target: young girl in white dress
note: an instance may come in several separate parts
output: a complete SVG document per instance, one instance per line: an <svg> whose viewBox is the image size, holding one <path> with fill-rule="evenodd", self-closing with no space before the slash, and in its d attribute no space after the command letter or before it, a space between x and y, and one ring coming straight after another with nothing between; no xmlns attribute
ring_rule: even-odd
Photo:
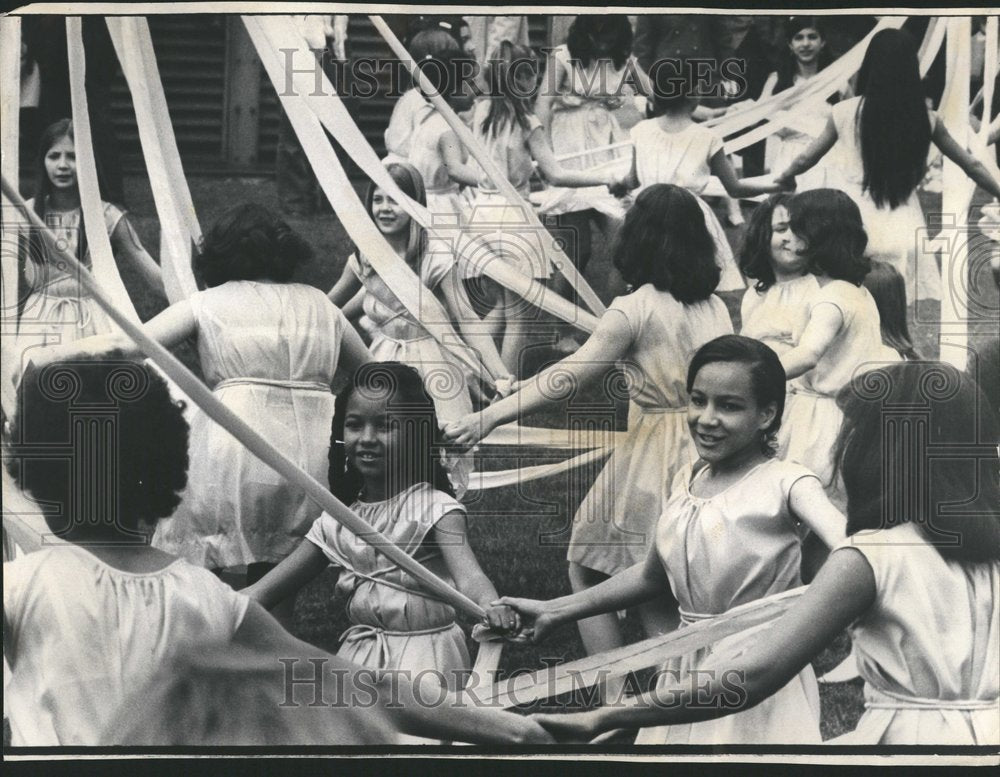
<svg viewBox="0 0 1000 777"><path fill-rule="evenodd" d="M479 384L485 377L474 375L447 347L443 347L404 306L361 253L350 255L341 277L328 296L334 304L345 309L349 317L362 312L366 318L372 356L376 361L400 361L417 369L434 401L437 414L443 424L456 420L472 411L470 389L481 395ZM455 321L466 341L477 350L484 363L495 375L505 376L507 372L491 337L484 332L467 296L451 247L444 241L428 239L426 231L379 188L371 185L365 197L366 208L380 231L397 253L418 275L426 293L433 294L442 305L450 321ZM425 204L423 180L415 168L405 163L388 164L388 172L403 192L419 203ZM458 494L464 493L472 466L471 456L449 456L448 470ZM345 306L363 289L361 310L349 310ZM420 318L436 315L428 309ZM453 347L466 348L464 342Z"/></svg>
<svg viewBox="0 0 1000 777"><path fill-rule="evenodd" d="M44 335L44 345L56 344L112 330L111 322L77 279L61 268L60 262L47 261L48 250L37 235L25 236L21 281L26 286L18 293L21 326L33 335L26 345L37 342L36 334ZM87 269L91 269L91 259L82 216L76 166L76 155L72 121L64 119L48 127L41 137L36 175L36 195L27 203L58 237L58 247L74 255ZM125 259L156 293L164 293L160 268L144 249L125 213L112 203L102 201L104 221L116 260Z"/></svg>
<svg viewBox="0 0 1000 777"><path fill-rule="evenodd" d="M634 146L632 169L625 183L626 188L644 187L656 183L668 183L686 188L696 196L716 248L717 259L723 271L717 292L740 291L746 287L724 231L714 212L700 196L712 175L718 177L729 196L734 198L779 192L780 186L769 184L751 183L737 179L735 172L723 149L723 141L714 131L694 121L691 114L697 106L697 99L690 97L673 82L655 84L652 101L656 117L639 122L630 130ZM659 68L657 75L664 73L670 68Z"/></svg>
<svg viewBox="0 0 1000 777"><path fill-rule="evenodd" d="M867 239L858 207L843 191L819 188L799 194L789 200L788 209L792 236L791 251L804 257L820 288L808 298L807 321L795 347L780 356L789 380L789 398L778 443L780 456L807 466L821 478L832 501L843 510L845 506L843 488L834 476L833 447L843 416L836 402L836 394L855 374L897 359L882 346L878 308L862 283L871 265L865 254Z"/></svg>
<svg viewBox="0 0 1000 777"><path fill-rule="evenodd" d="M458 501L437 458L434 441L437 425L433 405L416 370L397 362L377 362L364 365L354 376L351 387L339 397L330 458L331 487L335 495L371 525L437 575L449 582L486 609L490 626L510 632L517 624L516 615L507 606L493 606L497 591L481 569L466 535L466 508ZM347 612L353 625L344 633L338 655L362 666L402 671L412 678L428 670L441 685L454 690L462 687L471 665L462 630L455 621L455 609L422 588L419 582L325 513L318 518L293 554L245 593L268 607L288 597L332 564L339 571L338 588L348 597Z"/></svg>
<svg viewBox="0 0 1000 777"><path fill-rule="evenodd" d="M656 540L643 560L593 589L545 602L507 597L499 600L514 607L525 621L528 632L536 642L561 623L655 599L675 599L679 605L682 627L722 614L733 607L800 586L799 523L807 525L832 546L844 538L844 518L828 501L816 476L802 466L773 457L773 436L780 425L786 378L776 354L764 344L749 338L730 335L714 339L697 350L687 372L687 388L691 396L687 420L700 460L679 472L656 528ZM636 744L819 744L819 693L812 668L806 664L786 678L767 702L720 721L642 728ZM658 671L658 687L695 684L716 650L724 652L733 640L727 640L672 661Z"/></svg>
<svg viewBox="0 0 1000 777"><path fill-rule="evenodd" d="M562 400L545 386L580 386L603 377L611 365L617 361L631 378L628 437L617 445L575 514L568 553L570 581L574 591L583 591L643 560L653 540L655 524L676 473L694 460L694 451L683 420L688 401L684 379L684 365L698 346L733 329L724 303L712 294L720 274L702 212L693 194L680 187L658 183L644 190L628 212L613 254L615 264L634 291L615 299L579 351L524 382L518 392L446 428L445 433L459 444L474 444L500 424ZM618 620L614 612L579 622L584 648L592 654L625 644ZM673 625L672 614L660 603L652 600L639 608L647 633L658 634Z"/></svg>
<svg viewBox="0 0 1000 777"><path fill-rule="evenodd" d="M281 668L279 658L290 658L311 667L316 660L337 679L339 693L365 693L375 707L343 714L325 707L327 741L370 742L372 730L392 744L397 732L475 742L544 742L550 739L531 720L472 705L429 707L415 698L410 677L369 678L365 688L356 680L359 667L292 637L263 608L204 570L149 545L150 525L168 514L178 503L188 470L188 429L181 406L172 400L164 380L151 368L110 353L101 360L84 356L27 370L21 380L8 466L17 485L45 507L44 518L53 535L48 546L3 565L4 654L13 671L4 695L13 746L38 747L165 744L151 735L150 711L169 716L177 707L151 705L146 683L181 656L228 654L228 669ZM225 699L215 699L214 716L203 710L205 726L192 732L195 718L188 709L187 732L168 744L195 746L225 727L227 717L246 722L249 711L224 708ZM286 719L288 711L272 689L253 698L257 720ZM38 453L54 446L76 452L69 460ZM250 744L245 727L237 732L244 739L217 744ZM103 423L93 415L95 406L110 410ZM94 477L79 478L74 472L91 470ZM311 701L310 694L297 699L304 707Z"/></svg>
<svg viewBox="0 0 1000 777"><path fill-rule="evenodd" d="M169 348L195 335L205 381L224 405L251 422L268 440L314 477L324 477L334 405L331 386L339 369L350 370L372 358L360 337L321 291L311 286L289 282L296 266L310 256L308 243L261 205L245 204L229 209L207 233L200 251L193 259L194 271L207 288L164 310L145 325L149 336ZM159 522L153 541L157 547L210 569L245 568L250 583L290 553L320 511L301 489L290 484L202 412L196 411L191 421L191 471L181 504L174 515ZM116 348L135 356L139 348L120 332L79 341L60 355ZM291 618L291 601L279 614Z"/></svg>
<svg viewBox="0 0 1000 777"><path fill-rule="evenodd" d="M911 305L922 299L940 299L940 273L933 257L917 250L926 226L916 190L926 173L928 152L931 142L993 197L1000 197L1000 185L977 159L952 137L938 116L927 108L919 72L916 46L907 31L887 29L876 34L870 43L858 75L857 90L860 96L836 104L820 136L774 179L783 185L812 168L837 143L841 155L837 165L840 175L830 184L848 193L860 206L868 236L870 257L891 263L905 278Z"/></svg>
<svg viewBox="0 0 1000 777"><path fill-rule="evenodd" d="M1000 488L995 440L1000 438L1000 424L973 380L943 363L903 362L884 367L876 384L858 379L840 395L846 418L836 448L849 500L847 538L834 551L805 594L760 636L737 641L706 660L698 683L684 682L610 706L579 714L534 716L562 741L588 741L601 732L622 727L681 724L729 715L737 720L763 706L776 689L783 688L845 627L851 630L859 671L865 682L865 710L854 732L834 740L841 745L973 745L995 747L1000 740L1000 613L996 605L1000 582ZM742 677L740 704L705 704L705 699L733 698L725 683L735 676ZM915 445L905 432L910 422L922 425L929 435L925 445ZM936 449L976 447L971 457L942 459ZM926 498L899 498L898 494L919 494Z"/></svg>

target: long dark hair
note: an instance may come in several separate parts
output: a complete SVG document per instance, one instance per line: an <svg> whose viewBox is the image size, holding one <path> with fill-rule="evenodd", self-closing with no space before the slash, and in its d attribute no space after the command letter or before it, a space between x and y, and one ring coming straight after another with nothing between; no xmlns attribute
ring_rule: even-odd
<svg viewBox="0 0 1000 777"><path fill-rule="evenodd" d="M926 540L945 558L969 563L1000 560L1000 484L996 442L1000 437L1000 424L985 397L972 379L945 363L913 361L894 364L858 374L836 397L844 416L836 447L835 461L847 491L847 535L915 522ZM981 448L982 454L948 455L947 450Z"/></svg>
<svg viewBox="0 0 1000 777"><path fill-rule="evenodd" d="M708 299L719 283L721 272L715 258L715 245L706 227L704 215L694 195L685 189L671 184L653 184L642 191L626 215L613 249L613 263L627 283L635 287L651 282L658 290L668 292L681 303L688 304Z"/></svg>
<svg viewBox="0 0 1000 777"><path fill-rule="evenodd" d="M870 260L864 255L868 240L858 206L845 192L834 189L814 189L795 195L787 204L792 232L807 243L804 253L813 272L821 271L832 278L847 281L859 287L870 269Z"/></svg>
<svg viewBox="0 0 1000 777"><path fill-rule="evenodd" d="M772 255L771 240L773 235L772 220L774 212L779 206L787 209L787 204L792 198L792 194L780 193L770 197L758 206L751 216L737 259L741 272L746 276L757 280L754 289L762 293L775 284L776 280L772 264Z"/></svg>
<svg viewBox="0 0 1000 777"><path fill-rule="evenodd" d="M347 505L357 500L364 485L363 477L347 459L344 443L344 426L348 401L357 392L362 392L364 396L386 398L387 425L400 429L402 450L396 453L393 466L387 470L388 483L387 493L392 494L417 483L426 482L433 488L454 497L455 493L438 454L442 447L438 422L433 401L425 389L423 379L415 369L399 362L370 362L361 366L354 374L349 386L337 397L331 437L328 474L331 493Z"/></svg>
<svg viewBox="0 0 1000 777"><path fill-rule="evenodd" d="M920 358L914 347L908 328L906 312L907 306L905 281L898 271L890 264L880 261L873 261L869 272L863 282L875 301L880 317L881 337L884 344L894 349L905 359L916 360Z"/></svg>
<svg viewBox="0 0 1000 777"><path fill-rule="evenodd" d="M498 133L511 123L515 123L525 130L529 128L528 117L531 113L531 101L535 92L534 87L528 94L523 90L517 77L525 63L534 63L537 68L537 62L531 49L504 39L491 54L485 65L484 74L488 88L489 110L481 126L481 133L488 137L496 137Z"/></svg>
<svg viewBox="0 0 1000 777"><path fill-rule="evenodd" d="M633 31L627 17L619 14L611 15L584 14L576 16L567 33L566 43L571 58L579 61L583 67L588 67L596 57L594 43L596 39L607 39L610 44L609 56L617 70L622 69L631 52L633 39Z"/></svg>
<svg viewBox="0 0 1000 777"><path fill-rule="evenodd" d="M386 169L392 179L406 195L421 205L426 206L426 193L424 181L419 172L410 163L399 162L386 164ZM426 250L427 240L426 230L415 220L411 218L405 260L419 275L419 264ZM379 188L374 181L369 184L365 194L364 205L367 212L372 217L373 202L375 190Z"/></svg>
<svg viewBox="0 0 1000 777"><path fill-rule="evenodd" d="M863 186L878 206L896 207L906 201L926 173L927 157L931 139L931 128L919 71L916 46L910 35L902 30L885 29L879 32L871 40L858 75L858 91L863 97L858 119L858 133L864 170Z"/></svg>
<svg viewBox="0 0 1000 777"><path fill-rule="evenodd" d="M795 76L797 72L797 61L793 52L786 46L776 70L778 76L773 92L776 94L793 86ZM790 44L795 34L804 29L815 29L819 34L822 40L826 43L826 35L823 27L818 17L804 16L791 17L785 27L785 36L786 44ZM817 70L821 71L833 62L834 58L828 46L824 46L820 51L817 58ZM840 98L834 94L827 102L834 103Z"/></svg>

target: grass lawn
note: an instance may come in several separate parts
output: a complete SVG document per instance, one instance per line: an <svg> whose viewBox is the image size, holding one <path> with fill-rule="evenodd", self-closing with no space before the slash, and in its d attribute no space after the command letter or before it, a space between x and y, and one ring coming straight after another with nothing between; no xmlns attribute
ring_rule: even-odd
<svg viewBox="0 0 1000 777"><path fill-rule="evenodd" d="M599 465L521 486L468 495L471 540L484 569L501 593L545 599L569 593L565 557L565 545L572 516L599 469ZM348 626L342 604L334 594L335 577L325 573L302 591L297 600L293 630L304 639L335 651L340 633ZM317 250L314 260L298 272L297 279L327 290L338 276L353 245L333 213L309 218L289 218L289 223L303 234ZM228 205L252 199L277 209L278 203L272 181L252 178L192 178L189 182L202 227L206 229ZM564 628L544 647L507 645L501 664L501 673L545 667L545 659L574 660L584 655L576 629ZM599 385L584 390L563 406L522 420L526 425L564 427L570 414L596 413L624 429L626 410L624 403L610 401ZM853 729L862 711L861 682L821 687L823 737L829 738ZM158 255L158 225L149 186L143 178L127 178L126 193L133 222L149 252ZM595 233L594 254L586 274L598 294L608 302L611 271L600 236ZM483 449L482 469L506 469L520 460L530 464L543 462L537 450ZM133 292L142 319L148 318L164 306L166 301L142 290L141 284L126 271L125 282ZM937 324L927 323L913 328L918 349L926 356L937 356ZM845 634L816 660L817 673L830 669L846 655L850 643ZM552 342L554 330L546 325L531 359L538 366L558 357L544 342ZM630 639L641 639L642 633L632 616L624 622ZM188 344L178 353L188 365L198 370L194 352ZM731 310L738 311L738 297L727 300ZM740 229L729 229L731 241L739 240ZM924 203L932 213L934 197ZM918 311L932 318L934 309Z"/></svg>

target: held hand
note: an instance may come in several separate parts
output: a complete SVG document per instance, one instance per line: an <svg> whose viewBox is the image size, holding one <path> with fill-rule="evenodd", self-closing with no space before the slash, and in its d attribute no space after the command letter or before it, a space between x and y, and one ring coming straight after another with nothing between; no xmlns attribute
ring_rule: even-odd
<svg viewBox="0 0 1000 777"><path fill-rule="evenodd" d="M778 175L772 180L777 187L780 192L795 193L797 186L794 176L788 176Z"/></svg>
<svg viewBox="0 0 1000 777"><path fill-rule="evenodd" d="M629 191L628 182L628 177L623 177L615 178L612 182L608 184L609 191L613 196L621 198L627 195Z"/></svg>
<svg viewBox="0 0 1000 777"><path fill-rule="evenodd" d="M444 436L450 441L461 446L471 447L484 438L492 429L488 428L483 418L483 413L469 413L462 418L446 425L443 431Z"/></svg>
<svg viewBox="0 0 1000 777"><path fill-rule="evenodd" d="M533 716L518 716L519 720L518 727L516 734L516 744L555 744L557 740L537 721L533 720ZM505 714L517 715L517 713L509 712Z"/></svg>
<svg viewBox="0 0 1000 777"><path fill-rule="evenodd" d="M515 635L520 631L521 621L517 611L508 606L493 604L486 611L486 621L492 630L508 635Z"/></svg>
<svg viewBox="0 0 1000 777"><path fill-rule="evenodd" d="M520 618L520 635L537 644L545 639L552 630L558 624L554 616L549 609L549 602L541 600L526 599L513 597L502 597L496 604L508 606L517 612Z"/></svg>
<svg viewBox="0 0 1000 777"><path fill-rule="evenodd" d="M599 732L596 717L592 711L578 713L554 714L533 714L528 717L537 723L559 743L589 743Z"/></svg>

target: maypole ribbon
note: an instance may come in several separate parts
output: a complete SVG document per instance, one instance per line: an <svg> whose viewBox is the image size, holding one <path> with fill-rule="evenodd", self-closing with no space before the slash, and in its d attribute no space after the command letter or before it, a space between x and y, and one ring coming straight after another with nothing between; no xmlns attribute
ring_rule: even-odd
<svg viewBox="0 0 1000 777"><path fill-rule="evenodd" d="M486 173L496 187L508 200L512 207L519 207L524 211L531 228L544 230L531 205L524 200L468 128L455 113L444 98L437 92L397 37L380 16L372 15L369 18L395 54L407 67L411 74L417 81L425 94ZM553 243L546 241L541 244L548 259L563 275L578 295L596 315L603 314L606 308L596 294L563 251Z"/></svg>
<svg viewBox="0 0 1000 777"><path fill-rule="evenodd" d="M485 612L480 606L427 569L349 509L313 478L253 429L221 401L165 348L147 335L141 326L117 308L110 297L91 274L69 253L61 250L58 255L71 271L79 276L81 284L105 312L171 380L175 382L210 418L229 432L257 457L292 484L300 488L323 510L419 581L421 585L458 610L478 620L485 619ZM0 183L3 192L37 230L46 232L54 245L55 238L9 182L2 176Z"/></svg>

